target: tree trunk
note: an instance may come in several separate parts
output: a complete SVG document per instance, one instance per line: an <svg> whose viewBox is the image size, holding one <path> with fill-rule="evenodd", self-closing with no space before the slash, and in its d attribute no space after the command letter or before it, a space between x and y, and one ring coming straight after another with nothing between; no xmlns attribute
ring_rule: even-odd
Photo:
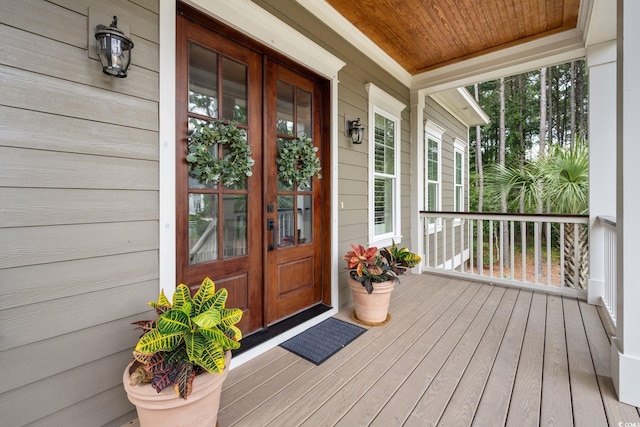
<svg viewBox="0 0 640 427"><path fill-rule="evenodd" d="M478 124L476 127L476 168L478 183L478 212L483 212L484 196L484 177L481 140L481 128ZM480 262L483 258L483 253L482 255L483 248L481 244L477 244L476 250L477 252L476 259ZM479 104L479 87L477 83L474 85L475 99ZM478 220L477 234L482 233L482 222ZM479 272L483 267L482 265L478 265ZM480 240L476 238L476 242L480 242Z"/></svg>
<svg viewBox="0 0 640 427"><path fill-rule="evenodd" d="M539 155L542 156L546 153L546 121L547 101L546 96L547 90L546 77L547 69L542 67L540 74L540 119L539 142ZM536 250L538 255L537 259L538 269L539 276L544 274L544 270L542 266L542 227L538 227L537 233L537 245ZM540 197L538 200L536 212L539 214L543 214L543 202ZM538 182L538 191L542 193L541 182Z"/></svg>
<svg viewBox="0 0 640 427"><path fill-rule="evenodd" d="M570 62L570 107L570 145L574 146L575 141L576 127L576 78L575 61Z"/></svg>
<svg viewBox="0 0 640 427"><path fill-rule="evenodd" d="M504 166L506 166L506 140L505 117L505 85L504 78L500 78L500 121L499 126L500 130L499 143L499 163ZM510 267L509 256L509 230L508 223L502 222L503 229L502 236L502 252L501 256L505 267ZM501 210L503 213L507 213L507 198L506 191L501 191Z"/></svg>

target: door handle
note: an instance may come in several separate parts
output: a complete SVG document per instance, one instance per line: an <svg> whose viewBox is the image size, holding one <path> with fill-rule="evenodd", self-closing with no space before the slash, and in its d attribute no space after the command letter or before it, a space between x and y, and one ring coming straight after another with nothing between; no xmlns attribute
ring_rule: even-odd
<svg viewBox="0 0 640 427"><path fill-rule="evenodd" d="M268 246L268 251L273 251L276 247L276 230L275 221L272 219L268 219L267 222L267 231L271 231L272 235L271 238L271 242Z"/></svg>

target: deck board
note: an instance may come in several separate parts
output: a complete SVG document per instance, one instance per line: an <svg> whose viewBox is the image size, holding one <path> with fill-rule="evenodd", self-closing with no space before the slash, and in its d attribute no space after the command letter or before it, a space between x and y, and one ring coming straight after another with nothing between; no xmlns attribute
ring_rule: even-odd
<svg viewBox="0 0 640 427"><path fill-rule="evenodd" d="M545 334L545 346L542 390L541 425L562 426L572 425L572 411L565 332L564 321L564 315L562 305L562 297L550 294L547 298L547 324Z"/></svg>
<svg viewBox="0 0 640 427"><path fill-rule="evenodd" d="M457 387L439 421L442 425L463 426L470 426L484 389L495 361L498 351L506 330L518 296L518 291L514 289L507 289L491 322L464 372L460 379Z"/></svg>
<svg viewBox="0 0 640 427"><path fill-rule="evenodd" d="M524 336L530 306L532 300L533 292L520 290L519 294L511 317L491 372L473 419L472 426L504 425L507 416Z"/></svg>
<svg viewBox="0 0 640 427"><path fill-rule="evenodd" d="M618 426L618 422L640 423L639 409L618 402L609 373L610 342L596 308L572 298L430 275L406 276L394 292L390 309L392 320L383 326L373 327L318 367L278 347L232 370L224 385L219 418L219 426L378 426L423 425L487 426L556 424L564 426L601 425ZM335 316L351 322L352 306Z"/></svg>

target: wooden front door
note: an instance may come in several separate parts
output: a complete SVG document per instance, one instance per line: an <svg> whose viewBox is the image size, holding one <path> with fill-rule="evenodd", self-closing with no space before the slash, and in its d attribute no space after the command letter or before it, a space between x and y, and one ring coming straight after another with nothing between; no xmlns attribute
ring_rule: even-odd
<svg viewBox="0 0 640 427"><path fill-rule="evenodd" d="M322 140L321 123L321 90L315 82L269 59L266 63L266 75L265 190L266 215L270 242L268 244L266 278L266 319L269 324L322 301L322 241L320 232L322 227L322 186L316 178L292 185L280 179L276 160L281 146L300 137L309 136L319 149L318 154L322 158L321 144L316 143Z"/></svg>
<svg viewBox="0 0 640 427"><path fill-rule="evenodd" d="M263 329L298 312L328 300L328 271L324 262L329 241L320 238L323 222L327 220L328 205L322 202L329 183L315 179L289 187L279 180L276 162L279 144L305 134L312 138L325 167L326 152L323 148L322 100L324 83L296 72L270 59L266 53L251 45L234 41L214 24L209 25L200 18L196 21L179 14L177 20L177 72L176 76L177 138L176 188L177 214L177 280L195 289L205 276L212 278L218 287L226 287L229 291L228 305L243 308L244 314L240 327L245 334ZM195 121L205 122L214 119L236 123L245 133L255 161L251 176L230 187L215 182L205 183L191 175L186 160L188 135ZM223 146L212 148L219 157L225 154Z"/></svg>

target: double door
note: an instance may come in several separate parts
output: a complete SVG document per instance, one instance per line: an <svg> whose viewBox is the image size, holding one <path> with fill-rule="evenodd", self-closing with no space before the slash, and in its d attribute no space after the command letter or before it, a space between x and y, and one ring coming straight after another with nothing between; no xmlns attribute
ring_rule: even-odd
<svg viewBox="0 0 640 427"><path fill-rule="evenodd" d="M326 230L328 183L317 178L290 186L279 177L277 160L279 147L304 135L311 138L324 167L328 165L323 133L322 108L324 83L320 80L293 70L261 52L179 14L177 29L176 117L177 140L176 188L177 224L177 280L196 288L204 277L211 277L217 285L229 289L228 306L244 308L241 330L246 334L259 330L328 299L324 291L328 277L326 261L327 240L322 238L323 223ZM217 182L205 183L190 174L186 159L188 134L196 122L204 123L214 119L236 123L246 137L255 162L250 175L230 187ZM212 147L213 154L222 158L229 150L223 145Z"/></svg>

